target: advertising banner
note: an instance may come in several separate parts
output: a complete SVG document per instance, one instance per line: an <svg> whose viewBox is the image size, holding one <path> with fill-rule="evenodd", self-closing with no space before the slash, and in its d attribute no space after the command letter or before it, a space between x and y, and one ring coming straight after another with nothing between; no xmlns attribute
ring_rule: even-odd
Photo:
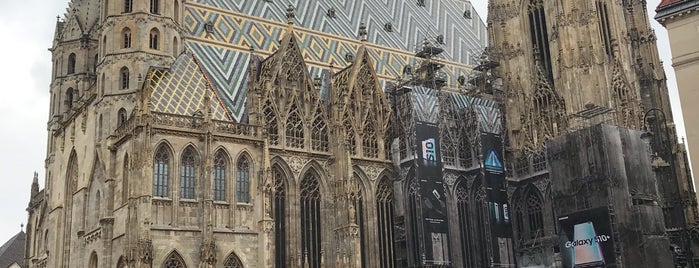
<svg viewBox="0 0 699 268"><path fill-rule="evenodd" d="M603 207L581 211L557 218L561 229L559 233L559 244L563 258L563 267L568 268L599 267L606 267L615 263L615 258L614 245L608 207Z"/></svg>
<svg viewBox="0 0 699 268"><path fill-rule="evenodd" d="M504 164L502 155L503 149L501 136L493 133L481 133L481 140L483 160L483 182L486 192L486 200L489 213L489 219L492 236L493 258L495 264L504 265L514 264L511 221L510 218L510 209L508 203Z"/></svg>
<svg viewBox="0 0 699 268"><path fill-rule="evenodd" d="M443 179L439 135L439 129L437 125L418 121L416 124L416 132L418 152L416 175L420 184L420 189L422 213L422 237L425 247L424 246L425 253L423 261L429 264L440 264L449 263L447 206Z"/></svg>

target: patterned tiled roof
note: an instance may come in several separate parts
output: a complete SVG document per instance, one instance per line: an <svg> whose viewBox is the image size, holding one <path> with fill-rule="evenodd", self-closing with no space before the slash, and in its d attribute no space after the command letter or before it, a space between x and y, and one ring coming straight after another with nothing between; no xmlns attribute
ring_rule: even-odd
<svg viewBox="0 0 699 268"><path fill-rule="evenodd" d="M444 35L445 65L449 83L455 84L456 77L467 74L470 69L471 56L485 46L487 33L485 26L467 1L451 0L425 0L425 6L418 6L415 1L392 0L381 1L359 0L260 1L252 0L229 1L225 0L195 0L188 1L183 25L188 35L187 46L196 56L234 120L239 121L244 117L247 88L247 72L251 46L261 57L267 57L279 48L279 39L287 32L286 11L288 3L294 5L296 10L295 33L311 75L319 76L332 65L336 68L344 68L351 63L345 60L346 54L355 54L360 45L356 38L360 23L366 23L369 32L367 45L375 62L377 74L382 82L391 81L402 74L403 66L416 64L414 53L426 37L432 40L438 35ZM335 10L335 17L327 15L330 10ZM391 27L391 31L386 30L387 25Z"/></svg>
<svg viewBox="0 0 699 268"><path fill-rule="evenodd" d="M205 76L196 60L188 50L179 56L169 69L165 70L158 70L154 71L150 81L153 85L153 91L151 97L152 111L173 114L190 116L199 111L204 113L208 110L204 107L207 94L211 101L212 119L229 121L232 119L225 108L221 103L217 93L211 89Z"/></svg>

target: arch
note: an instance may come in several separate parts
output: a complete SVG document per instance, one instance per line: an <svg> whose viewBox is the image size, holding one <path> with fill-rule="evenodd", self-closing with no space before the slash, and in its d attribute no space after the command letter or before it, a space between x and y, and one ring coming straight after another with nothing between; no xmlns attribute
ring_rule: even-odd
<svg viewBox="0 0 699 268"><path fill-rule="evenodd" d="M121 90L125 90L129 88L130 86L130 74L129 69L125 66L121 68L119 74L120 80L120 88Z"/></svg>
<svg viewBox="0 0 699 268"><path fill-rule="evenodd" d="M321 232L321 203L320 176L316 169L308 169L303 175L299 186L300 194L300 215L301 237L301 266L308 267L319 268L321 264Z"/></svg>
<svg viewBox="0 0 699 268"><path fill-rule="evenodd" d="M173 57L177 57L179 54L179 45L177 37L173 37Z"/></svg>
<svg viewBox="0 0 699 268"><path fill-rule="evenodd" d="M244 153L245 154L240 155L236 163L236 199L238 203L250 203L250 186L252 165L252 161L248 154Z"/></svg>
<svg viewBox="0 0 699 268"><path fill-rule="evenodd" d="M95 251L94 250L91 254L89 261L88 267L91 268L97 268L98 266L98 259L97 255Z"/></svg>
<svg viewBox="0 0 699 268"><path fill-rule="evenodd" d="M238 256L233 252L231 252L226 258L224 261L223 266L225 268L242 268L244 267L242 262Z"/></svg>
<svg viewBox="0 0 699 268"><path fill-rule="evenodd" d="M286 122L286 133L285 131L286 146L294 148L304 148L305 142L304 124L296 104L294 102L291 106Z"/></svg>
<svg viewBox="0 0 699 268"><path fill-rule="evenodd" d="M379 149L377 137L376 129L374 125L374 120L367 119L363 133L362 142L362 146L363 156L373 158L377 158L379 154Z"/></svg>
<svg viewBox="0 0 699 268"><path fill-rule="evenodd" d="M77 190L78 178L79 180L78 158L75 149L72 149L69 158L66 171L66 189L65 193L67 198L72 199L72 194Z"/></svg>
<svg viewBox="0 0 699 268"><path fill-rule="evenodd" d="M539 64L549 80L552 81L553 75L551 57L549 47L547 20L543 3L543 0L529 0L528 13L531 44L535 63Z"/></svg>
<svg viewBox="0 0 699 268"><path fill-rule="evenodd" d="M379 261L382 268L396 267L394 260L394 247L393 243L394 239L394 196L393 185L388 176L385 174L378 178L376 193L376 208L377 218Z"/></svg>
<svg viewBox="0 0 699 268"><path fill-rule="evenodd" d="M149 37L149 48L155 50L159 50L159 45L160 33L159 29L155 28L153 28L150 30Z"/></svg>
<svg viewBox="0 0 699 268"><path fill-rule="evenodd" d="M71 109L73 107L74 97L75 93L73 87L66 89L65 105L68 109Z"/></svg>
<svg viewBox="0 0 699 268"><path fill-rule="evenodd" d="M120 108L118 111L117 116L117 126L121 126L126 123L127 119L127 113L125 109L124 108Z"/></svg>
<svg viewBox="0 0 699 268"><path fill-rule="evenodd" d="M475 245L484 245L488 243L490 234L490 223L487 199L485 190L482 186L479 179L476 179L473 184L471 191L473 195L472 198L473 201L471 205L473 209L472 220L475 223L473 228L476 235L472 240ZM475 246L472 252L475 262L474 261L475 267L485 267L489 265L489 259L487 250L483 247L479 247Z"/></svg>
<svg viewBox="0 0 699 268"><path fill-rule="evenodd" d="M171 170L170 166L172 155L172 151L170 147L164 142L156 147L153 164L153 197L169 197L169 187L170 183L169 178L170 178Z"/></svg>
<svg viewBox="0 0 699 268"><path fill-rule="evenodd" d="M263 107L263 112L265 120L264 122L266 127L268 138L270 145L279 145L279 122L277 114L273 107L273 106L270 100L267 100Z"/></svg>
<svg viewBox="0 0 699 268"><path fill-rule="evenodd" d="M215 151L214 158L214 179L213 183L214 199L216 201L226 201L226 197L227 181L226 182L228 167L229 159L230 159L225 149L221 148Z"/></svg>
<svg viewBox="0 0 699 268"><path fill-rule="evenodd" d="M75 53L71 53L68 58L67 74L74 74L76 70L76 55Z"/></svg>
<svg viewBox="0 0 699 268"><path fill-rule="evenodd" d="M313 122L311 133L311 144L313 150L327 152L329 149L329 144L327 123L326 123L324 118L319 110Z"/></svg>
<svg viewBox="0 0 699 268"><path fill-rule="evenodd" d="M366 177L357 166L354 166L352 178L349 182L350 189L349 190L348 205L350 221L348 222L355 224L359 227L359 232L361 256L361 267L366 267L367 257L366 238L367 234L366 233L366 207L365 203L367 199L366 194L368 193L364 185L364 180Z"/></svg>
<svg viewBox="0 0 699 268"><path fill-rule="evenodd" d="M544 229L543 216L544 204L544 200L542 195L536 187L530 183L529 183L515 190L513 201L514 199L514 217L515 225L519 239L534 239L538 236L542 236Z"/></svg>
<svg viewBox="0 0 699 268"><path fill-rule="evenodd" d="M126 27L121 31L122 43L122 48L126 49L127 48L131 48L132 40L132 34L130 28Z"/></svg>
<svg viewBox="0 0 699 268"><path fill-rule="evenodd" d="M187 267L182 256L176 251L178 250L174 250L168 254L163 263L162 268L185 268Z"/></svg>
<svg viewBox="0 0 699 268"><path fill-rule="evenodd" d="M197 170L199 157L198 156L198 151L192 145L188 145L183 152L180 159L180 198L187 199L196 199L196 190Z"/></svg>
<svg viewBox="0 0 699 268"><path fill-rule="evenodd" d="M322 165L315 160L310 160L301 170L300 174L306 174L310 172L314 172L317 176L319 185L319 189L321 194L325 194L330 192L327 182L327 174L324 172L325 170ZM303 179L302 175L299 179Z"/></svg>
<svg viewBox="0 0 699 268"><path fill-rule="evenodd" d="M455 189L454 197L456 201L456 205L458 220L459 237L461 242L460 244L462 256L462 265L465 267L473 267L477 264L474 263L473 248L472 240L473 236L473 229L472 231L473 224L470 211L470 196L466 179L462 176L457 179L457 183Z"/></svg>

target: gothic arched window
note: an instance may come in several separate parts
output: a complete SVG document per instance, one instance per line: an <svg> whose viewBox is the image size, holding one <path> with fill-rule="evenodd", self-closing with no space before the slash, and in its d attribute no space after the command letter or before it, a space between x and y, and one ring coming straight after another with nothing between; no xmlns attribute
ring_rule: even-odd
<svg viewBox="0 0 699 268"><path fill-rule="evenodd" d="M356 155L356 138L354 130L350 121L348 117L348 115L345 115L346 120L345 120L344 124L346 136L346 141L348 148L347 148L351 155Z"/></svg>
<svg viewBox="0 0 699 268"><path fill-rule="evenodd" d="M133 4L133 0L124 0L123 13L128 13L132 12Z"/></svg>
<svg viewBox="0 0 699 268"><path fill-rule="evenodd" d="M304 129L303 122L300 116L296 105L292 104L287 120L286 129L286 144L288 147L299 148L304 148Z"/></svg>
<svg viewBox="0 0 699 268"><path fill-rule="evenodd" d="M318 175L314 171L310 171L304 175L300 185L300 196L301 250L301 267L320 268L321 260L321 219L320 215L321 211L320 202L321 198L320 193Z"/></svg>
<svg viewBox="0 0 699 268"><path fill-rule="evenodd" d="M462 258L464 268L465 267L473 267L474 261L471 243L471 237L472 233L471 226L471 214L469 211L468 192L465 186L465 182L462 178L461 181L457 187L456 192L456 201L460 234Z"/></svg>
<svg viewBox="0 0 699 268"><path fill-rule="evenodd" d="M418 229L420 225L420 218L418 215L420 205L419 186L417 179L415 178L409 180L407 187L408 199L408 223L410 237L407 237L408 241L414 241L414 246L408 248L410 249L408 255L411 263L419 263L420 256L420 252L416 242L421 240L418 235ZM414 170L410 170L408 176L410 178L414 176Z"/></svg>
<svg viewBox="0 0 699 268"><path fill-rule="evenodd" d="M596 2L596 6L599 24L600 38L606 53L607 59L610 59L613 55L612 40L612 36L609 18L609 12L606 1L598 0Z"/></svg>
<svg viewBox="0 0 699 268"><path fill-rule="evenodd" d="M264 109L265 122L266 126L270 145L279 145L279 127L277 117L275 112L269 99L265 104Z"/></svg>
<svg viewBox="0 0 699 268"><path fill-rule="evenodd" d="M240 259L234 253L230 253L224 262L224 268L242 268L244 267Z"/></svg>
<svg viewBox="0 0 699 268"><path fill-rule="evenodd" d="M453 140L450 136L450 135L447 134L442 136L442 141L441 139L442 147L442 152L444 161L444 165L451 166L456 166L456 149Z"/></svg>
<svg viewBox="0 0 699 268"><path fill-rule="evenodd" d="M173 56L176 57L178 56L179 52L179 45L177 37L173 37L173 41L172 46L173 44Z"/></svg>
<svg viewBox="0 0 699 268"><path fill-rule="evenodd" d="M394 250L393 243L394 235L393 231L394 225L394 202L393 187L392 183L388 177L384 176L380 179L376 192L376 205L378 229L379 257L380 263L379 267L384 268L390 268L395 267L394 258Z"/></svg>
<svg viewBox="0 0 699 268"><path fill-rule="evenodd" d="M318 151L328 151L329 144L327 126L322 116L318 114L315 119L313 125L311 137L312 141L312 149Z"/></svg>
<svg viewBox="0 0 699 268"><path fill-rule="evenodd" d="M130 73L128 68L126 67L122 67L120 70L120 89L125 90L129 88L130 80Z"/></svg>
<svg viewBox="0 0 699 268"><path fill-rule="evenodd" d="M169 165L170 155L169 151L166 146L162 145L156 151L154 160L153 175L153 196L158 197L167 197L169 193Z"/></svg>
<svg viewBox="0 0 699 268"><path fill-rule="evenodd" d="M124 28L122 31L122 48L130 48L131 46L132 39L131 30L128 28Z"/></svg>
<svg viewBox="0 0 699 268"><path fill-rule="evenodd" d="M154 29L151 29L149 37L149 48L154 50L158 50L159 48L159 43L160 31L156 28L152 28Z"/></svg>
<svg viewBox="0 0 699 268"><path fill-rule="evenodd" d="M239 158L236 166L237 170L236 185L237 193L236 191L237 199L238 203L250 203L250 173L251 167L249 158L245 154Z"/></svg>
<svg viewBox="0 0 699 268"><path fill-rule="evenodd" d="M352 219L349 223L357 224L359 227L361 258L362 267L366 267L366 262L367 256L365 238L366 240L366 228L364 218L364 213L363 192L361 186L361 177L355 172L353 175L353 180L350 182L352 187L350 191L349 201L350 207L351 205L350 211Z"/></svg>
<svg viewBox="0 0 699 268"><path fill-rule="evenodd" d="M378 145L375 129L373 123L367 120L364 131L363 136L363 142L362 144L363 154L365 157L376 158L378 157L379 150Z"/></svg>
<svg viewBox="0 0 699 268"><path fill-rule="evenodd" d="M97 268L98 266L98 260L96 252L93 251L90 258L88 267L91 268Z"/></svg>
<svg viewBox="0 0 699 268"><path fill-rule="evenodd" d="M213 183L214 199L216 201L226 201L226 180L227 160L228 158L226 154L223 150L219 150L216 154L214 160L214 179Z"/></svg>
<svg viewBox="0 0 699 268"><path fill-rule="evenodd" d="M549 80L551 80L553 76L549 46L547 23L545 12L543 4L543 0L530 0L528 14L530 31L532 46L534 53L540 55L541 67Z"/></svg>
<svg viewBox="0 0 699 268"><path fill-rule="evenodd" d="M126 110L124 108L120 108L118 112L118 122L117 126L122 126L125 122L126 124L127 119L128 119Z"/></svg>
<svg viewBox="0 0 699 268"><path fill-rule="evenodd" d="M129 160L128 153L124 158L122 176L122 203L124 203L128 201L129 193L129 174L130 170L129 165Z"/></svg>
<svg viewBox="0 0 699 268"><path fill-rule="evenodd" d="M458 154L460 166L463 167L470 167L472 164L472 154L471 145L468 138L466 137L462 137L460 142L459 145L459 150Z"/></svg>
<svg viewBox="0 0 699 268"><path fill-rule="evenodd" d="M64 103L67 108L69 109L73 107L74 97L74 89L72 88L68 88L68 89L66 92L66 98Z"/></svg>
<svg viewBox="0 0 699 268"><path fill-rule="evenodd" d="M477 235L475 245L488 245L490 242L490 227L488 203L486 199L486 193L483 187L478 184L474 200L475 217L473 219L476 226L475 230ZM490 266L489 263L488 253L485 247L474 247L475 254L478 258L475 264L476 267L486 267Z"/></svg>
<svg viewBox="0 0 699 268"><path fill-rule="evenodd" d="M171 252L166 258L164 263L163 264L163 268L186 268L184 261L180 255L180 254L175 251Z"/></svg>
<svg viewBox="0 0 699 268"><path fill-rule="evenodd" d="M515 220L520 239L534 239L543 235L543 200L537 189L533 185L528 185L523 188L516 197Z"/></svg>
<svg viewBox="0 0 699 268"><path fill-rule="evenodd" d="M180 177L180 197L184 199L195 199L195 191L196 169L196 152L192 147L188 147L184 152L182 156L181 162Z"/></svg>
<svg viewBox="0 0 699 268"><path fill-rule="evenodd" d="M271 170L273 182L273 191L272 202L273 208L272 210L274 222L275 248L275 267L280 268L286 267L286 220L285 216L286 206L286 176L282 169L278 165L274 165Z"/></svg>
<svg viewBox="0 0 699 268"><path fill-rule="evenodd" d="M150 3L150 13L156 14L160 14L160 0L151 0Z"/></svg>
<svg viewBox="0 0 699 268"><path fill-rule="evenodd" d="M68 58L68 65L67 74L74 74L76 69L76 55L75 53L71 53Z"/></svg>

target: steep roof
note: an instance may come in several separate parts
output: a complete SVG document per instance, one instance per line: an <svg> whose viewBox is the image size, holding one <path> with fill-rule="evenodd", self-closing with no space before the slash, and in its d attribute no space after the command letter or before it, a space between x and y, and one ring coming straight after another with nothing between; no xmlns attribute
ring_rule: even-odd
<svg viewBox="0 0 699 268"><path fill-rule="evenodd" d="M664 8L673 4L678 3L683 1L685 0L662 0L658 6L657 9L659 9Z"/></svg>
<svg viewBox="0 0 699 268"><path fill-rule="evenodd" d="M4 244L0 248L0 268L6 268L15 263L23 267L24 259L24 250L26 235L22 230L19 233L10 239Z"/></svg>

